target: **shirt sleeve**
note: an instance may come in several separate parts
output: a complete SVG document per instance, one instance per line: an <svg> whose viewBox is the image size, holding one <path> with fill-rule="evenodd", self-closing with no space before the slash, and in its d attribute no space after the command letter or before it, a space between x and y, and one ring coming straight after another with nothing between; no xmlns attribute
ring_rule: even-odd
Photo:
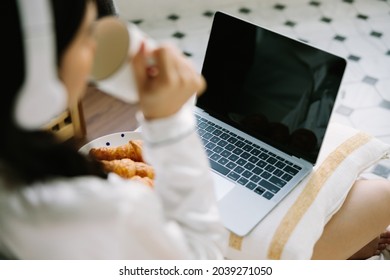
<svg viewBox="0 0 390 280"><path fill-rule="evenodd" d="M146 160L155 168L156 173L155 190L161 200L164 213L164 220L167 226L167 230L172 237L171 241L186 249L186 258L221 258L223 254L223 249L225 234L225 230L221 224L218 213L209 163L200 139L195 131L195 119L192 106L188 103L175 115L165 119L147 122L139 114L138 118L140 122L145 144L144 152Z"/></svg>

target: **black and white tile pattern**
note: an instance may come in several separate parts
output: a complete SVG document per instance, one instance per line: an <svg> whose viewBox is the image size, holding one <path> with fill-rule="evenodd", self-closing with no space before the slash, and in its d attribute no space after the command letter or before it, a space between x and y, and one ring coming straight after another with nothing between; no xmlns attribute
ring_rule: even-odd
<svg viewBox="0 0 390 280"><path fill-rule="evenodd" d="M116 0L120 15L128 20L135 22L146 32L158 40L170 40L179 46L187 56L191 57L200 71L202 63L214 12L221 10L267 28L306 42L348 59L348 65L334 113L333 120L367 132L390 144L390 0L243 0L239 1L227 0L204 0L192 1L166 0L162 1L142 0L134 1ZM390 161L384 161L379 165L375 167L374 172L380 176L390 178Z"/></svg>

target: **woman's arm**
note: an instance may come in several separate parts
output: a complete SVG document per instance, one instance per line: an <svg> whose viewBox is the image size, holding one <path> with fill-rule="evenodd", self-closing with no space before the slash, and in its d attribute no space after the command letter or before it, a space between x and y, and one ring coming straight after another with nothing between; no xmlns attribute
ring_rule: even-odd
<svg viewBox="0 0 390 280"><path fill-rule="evenodd" d="M171 224L167 229L167 242L172 242L172 247L176 247L184 253L183 257L195 259L202 258L223 258L222 254L225 235L225 230L221 224L219 219L214 192L213 183L207 159L200 140L195 130L195 122L191 106L186 106L173 116L166 119L151 122L141 121L145 142L145 156L147 161L153 165L156 171L156 177L155 190L161 199L164 213L163 218L166 225Z"/></svg>

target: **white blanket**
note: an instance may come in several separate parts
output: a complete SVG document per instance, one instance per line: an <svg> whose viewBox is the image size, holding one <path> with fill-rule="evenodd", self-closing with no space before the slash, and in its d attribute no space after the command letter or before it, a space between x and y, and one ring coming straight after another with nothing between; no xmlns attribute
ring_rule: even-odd
<svg viewBox="0 0 390 280"><path fill-rule="evenodd" d="M341 206L354 182L361 172L374 164L383 158L388 157L390 150L390 146L364 133L343 125L332 123L328 130L318 161L311 175L303 181L250 233L243 238L230 233L228 248L225 257L229 259L311 259L314 245L321 235L324 227L331 217Z"/></svg>

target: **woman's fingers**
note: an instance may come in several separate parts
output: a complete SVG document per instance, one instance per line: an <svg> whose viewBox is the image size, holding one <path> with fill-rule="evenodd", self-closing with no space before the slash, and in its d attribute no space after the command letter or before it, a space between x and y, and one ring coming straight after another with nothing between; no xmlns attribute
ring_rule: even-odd
<svg viewBox="0 0 390 280"><path fill-rule="evenodd" d="M130 62L133 68L134 75L137 83L138 91L141 92L145 82L147 78L147 74L146 69L147 69L146 56L147 58L145 44L144 41L141 45L139 50L134 57L130 58Z"/></svg>
<svg viewBox="0 0 390 280"><path fill-rule="evenodd" d="M204 91L206 82L203 77L195 71L195 69L191 61L186 58L179 50L171 45L166 44L162 46L150 53L146 53L145 45L143 43L139 51L134 57L132 62L135 74L137 80L143 84L148 83L146 86L151 88L163 86L168 87L177 87L184 91L190 91L192 94L196 92L200 93ZM158 81L149 82L147 78L158 78ZM147 89L141 89L142 92ZM153 61L153 63L149 63L149 61Z"/></svg>
<svg viewBox="0 0 390 280"><path fill-rule="evenodd" d="M202 75L201 75L196 71L194 66L191 60L188 59L188 58L181 54L181 55L178 60L180 61L178 72L180 74L181 82L186 85L187 85L187 88L188 92L191 96L196 93L198 95L202 93L204 91L206 83Z"/></svg>
<svg viewBox="0 0 390 280"><path fill-rule="evenodd" d="M382 233L381 233L380 237L379 244L384 244L386 248L386 246L389 244L390 244L390 231L386 231Z"/></svg>
<svg viewBox="0 0 390 280"><path fill-rule="evenodd" d="M179 110L188 99L196 93L202 93L205 88L205 80L200 74L196 72L195 68L190 60L183 55L179 49L171 45L166 44L148 53L143 46L134 58L133 63L134 70L139 90L141 108L145 117L149 119L166 117L173 114ZM147 62L151 57L153 61L153 65Z"/></svg>

